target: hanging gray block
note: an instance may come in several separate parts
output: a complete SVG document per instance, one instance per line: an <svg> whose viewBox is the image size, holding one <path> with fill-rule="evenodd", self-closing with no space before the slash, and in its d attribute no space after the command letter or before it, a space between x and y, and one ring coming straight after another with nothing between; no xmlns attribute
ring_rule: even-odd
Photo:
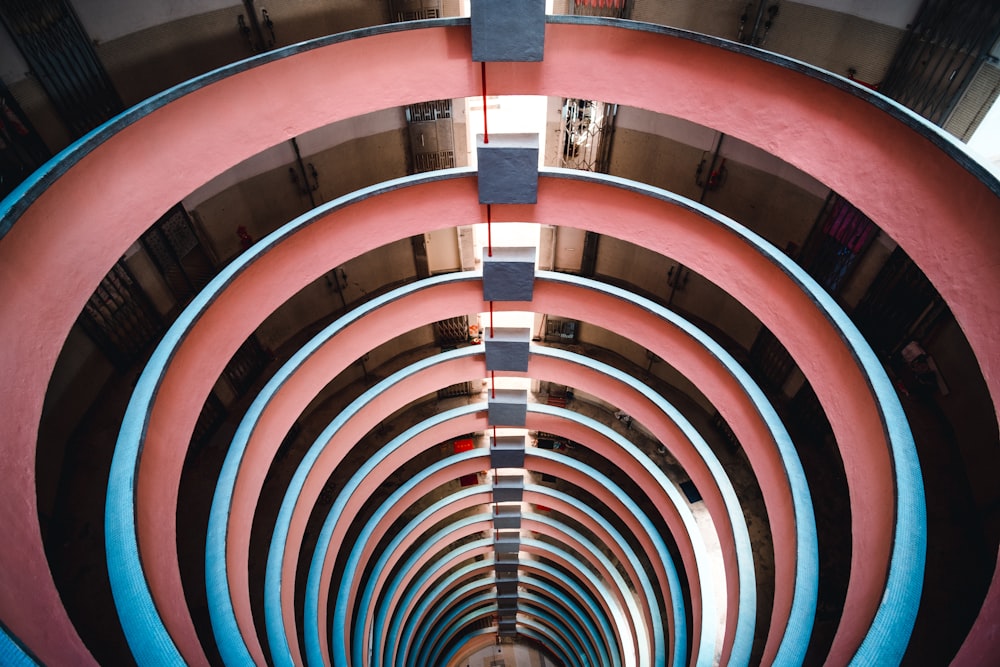
<svg viewBox="0 0 1000 667"><path fill-rule="evenodd" d="M491 255L483 254L483 297L485 301L530 301L533 296L533 289L535 278L535 265L536 249L532 247L494 247Z"/></svg>
<svg viewBox="0 0 1000 667"><path fill-rule="evenodd" d="M522 476L516 475L497 475L494 480L493 489L493 502L497 503L504 502L521 502L523 497L524 480Z"/></svg>
<svg viewBox="0 0 1000 667"><path fill-rule="evenodd" d="M516 593L513 595L502 595L498 594L497 599L498 609L503 612L503 611L512 612L510 613L516 612L518 601Z"/></svg>
<svg viewBox="0 0 1000 667"><path fill-rule="evenodd" d="M498 596L517 596L518 587L518 580L514 577L509 579L504 579L500 580L498 579L496 584Z"/></svg>
<svg viewBox="0 0 1000 667"><path fill-rule="evenodd" d="M495 530L516 530L520 529L521 521L521 513L519 507L502 507L494 509L493 520Z"/></svg>
<svg viewBox="0 0 1000 667"><path fill-rule="evenodd" d="M526 425L527 400L527 392L523 390L510 390L499 389L491 391L488 403L488 425L493 426L522 427Z"/></svg>
<svg viewBox="0 0 1000 667"><path fill-rule="evenodd" d="M545 0L471 0L472 60L476 62L539 62L543 57L545 22Z"/></svg>
<svg viewBox="0 0 1000 667"><path fill-rule="evenodd" d="M500 328L490 329L488 327L484 335L486 366L487 370L494 371L514 371L523 372L528 371L529 349L531 330L527 328Z"/></svg>
<svg viewBox="0 0 1000 667"><path fill-rule="evenodd" d="M516 618L500 618L498 625L498 633L500 637L517 637L516 622Z"/></svg>
<svg viewBox="0 0 1000 667"><path fill-rule="evenodd" d="M490 455L492 468L524 468L526 436L501 436L491 439Z"/></svg>
<svg viewBox="0 0 1000 667"><path fill-rule="evenodd" d="M496 553L494 567L495 571L495 575L498 580L505 579L516 579L518 575L519 562L517 553L510 554Z"/></svg>
<svg viewBox="0 0 1000 667"><path fill-rule="evenodd" d="M520 550L520 535L515 531L510 533L499 533L494 544L494 551L499 554L517 554Z"/></svg>
<svg viewBox="0 0 1000 667"><path fill-rule="evenodd" d="M538 135L527 133L512 133L510 134L491 134L487 144L483 135L477 135L478 183L479 200L481 204L537 204L539 145Z"/></svg>

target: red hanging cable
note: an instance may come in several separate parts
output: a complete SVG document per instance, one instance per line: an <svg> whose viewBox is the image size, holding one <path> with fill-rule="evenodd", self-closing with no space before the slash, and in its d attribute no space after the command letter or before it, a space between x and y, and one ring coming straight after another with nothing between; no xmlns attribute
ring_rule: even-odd
<svg viewBox="0 0 1000 667"><path fill-rule="evenodd" d="M493 310L493 301L490 301L490 338L494 338Z"/></svg>
<svg viewBox="0 0 1000 667"><path fill-rule="evenodd" d="M491 205L487 203L487 221L488 243L488 256L492 258L492 251L491 228Z"/></svg>
<svg viewBox="0 0 1000 667"><path fill-rule="evenodd" d="M483 110L484 142L488 145L489 141L487 123L487 95L486 72L486 63L484 60L481 64L481 74L482 92Z"/></svg>
<svg viewBox="0 0 1000 667"><path fill-rule="evenodd" d="M495 371L491 371L491 391L492 393L491 398L496 398L495 389L496 391L495 384ZM495 436L495 425L494 427L494 438Z"/></svg>

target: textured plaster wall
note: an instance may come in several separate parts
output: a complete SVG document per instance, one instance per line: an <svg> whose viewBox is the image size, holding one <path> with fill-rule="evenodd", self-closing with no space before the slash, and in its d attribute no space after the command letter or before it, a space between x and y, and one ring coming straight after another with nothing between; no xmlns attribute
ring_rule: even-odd
<svg viewBox="0 0 1000 667"><path fill-rule="evenodd" d="M243 6L238 4L148 27L104 41L98 38L95 44L96 51L125 105L130 106L166 88L231 62L251 56L253 52L238 30L238 16L245 13Z"/></svg>
<svg viewBox="0 0 1000 667"><path fill-rule="evenodd" d="M601 327L583 321L578 328L578 341L582 344L603 348L620 356L629 362L643 368L650 367L650 372L666 383L674 387L694 401L701 409L710 414L714 413L716 408L687 377L662 360L658 360L649 367L650 361L645 347Z"/></svg>
<svg viewBox="0 0 1000 667"><path fill-rule="evenodd" d="M240 252L240 240L236 232L239 226L243 225L256 241L285 222L306 211L310 206L308 198L300 193L292 182L288 171L293 163L287 162L255 176L242 180L200 204L194 209L216 255L223 260L228 260ZM303 156L303 162L315 165L321 186L314 194L317 204L385 179L406 175L406 137L402 128L352 139L321 153ZM288 146L281 146L291 159L294 154Z"/></svg>
<svg viewBox="0 0 1000 667"><path fill-rule="evenodd" d="M905 30L846 13L794 2L780 2L778 13L762 47L814 64L846 77L847 68L854 67L860 80L875 82L881 81ZM670 2L655 0L636 0L632 19L679 27L733 40L738 39L739 19L748 4L743 0L724 0L708 3L697 0L678 0ZM756 17L752 7L744 30L749 33Z"/></svg>

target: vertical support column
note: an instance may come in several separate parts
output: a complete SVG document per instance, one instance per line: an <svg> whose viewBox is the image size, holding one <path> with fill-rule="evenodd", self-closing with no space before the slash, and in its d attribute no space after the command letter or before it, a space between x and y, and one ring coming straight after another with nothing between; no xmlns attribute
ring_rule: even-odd
<svg viewBox="0 0 1000 667"><path fill-rule="evenodd" d="M526 372L528 368L530 329L496 329L493 325L493 301L532 301L536 248L493 248L491 208L493 204L537 204L539 141L538 134L505 134L489 136L486 132L487 62L540 62L544 56L545 0L471 0L472 60L482 63L482 89L484 113L484 134L477 137L479 203L486 204L489 248L483 267L483 298L490 303L490 332L484 337L486 365L492 379L496 371ZM520 508L500 508L498 502L519 503L523 499L524 477L496 475L493 488L498 639L517 636L517 567L520 544ZM494 382L489 402L488 422L494 429L490 452L492 468L524 468L525 437L495 437L496 426L522 427L526 424L527 391L497 390Z"/></svg>
<svg viewBox="0 0 1000 667"><path fill-rule="evenodd" d="M498 619L498 631L501 637L516 635L516 617L518 597L517 589L516 568L512 576L507 574L500 578L498 566L497 593ZM499 558L513 558L515 564L520 548L520 537L519 530L498 531L494 546L495 555L499 564ZM523 485L522 478L516 478L517 482ZM495 486L494 495L498 490Z"/></svg>

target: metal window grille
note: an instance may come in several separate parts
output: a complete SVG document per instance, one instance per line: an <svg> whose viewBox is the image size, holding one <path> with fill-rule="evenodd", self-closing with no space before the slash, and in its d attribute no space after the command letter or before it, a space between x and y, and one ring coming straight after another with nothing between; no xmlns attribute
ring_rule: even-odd
<svg viewBox="0 0 1000 667"><path fill-rule="evenodd" d="M430 153L415 153L413 157L414 161L414 172L419 173L448 168L452 168L456 166L454 151L447 150Z"/></svg>
<svg viewBox="0 0 1000 667"><path fill-rule="evenodd" d="M123 260L113 266L86 303L78 321L80 325L112 363L119 368L126 368L143 358L150 347L160 336L164 329L164 324L145 293Z"/></svg>
<svg viewBox="0 0 1000 667"><path fill-rule="evenodd" d="M187 213L179 203L169 211L141 237L141 243L158 269L178 302L183 302L191 297L214 277L215 271L202 248Z"/></svg>
<svg viewBox="0 0 1000 667"><path fill-rule="evenodd" d="M572 14L579 15L604 17L607 18L627 18L630 14L630 3L626 0L575 0L570 9Z"/></svg>
<svg viewBox="0 0 1000 667"><path fill-rule="evenodd" d="M469 337L469 322L467 316L461 316L435 322L433 326L435 338L437 345L441 347L446 347L453 346L468 341Z"/></svg>
<svg viewBox="0 0 1000 667"><path fill-rule="evenodd" d="M1000 4L993 0L925 0L907 34L879 90L936 124L943 125L972 79L989 56L989 52L1000 37Z"/></svg>
<svg viewBox="0 0 1000 667"><path fill-rule="evenodd" d="M611 141L617 109L617 105L592 100L566 99L563 105L560 143L559 166L607 174L610 162Z"/></svg>
<svg viewBox="0 0 1000 667"><path fill-rule="evenodd" d="M925 275L901 249L897 248L880 271L871 288L859 304L854 314L855 322L875 350L887 356L894 354L913 337L920 337L922 330L929 328L946 309L942 299Z"/></svg>
<svg viewBox="0 0 1000 667"><path fill-rule="evenodd" d="M574 320L552 317L546 317L545 322L545 331L543 341L548 342L571 344L576 342L577 328L578 321Z"/></svg>
<svg viewBox="0 0 1000 667"><path fill-rule="evenodd" d="M418 103L410 105L405 108L406 118L408 122L422 122L433 121L452 118L452 99L445 99Z"/></svg>
<svg viewBox="0 0 1000 667"><path fill-rule="evenodd" d="M440 10L436 8L423 8L421 9L406 11L397 11L395 15L397 22L420 20L440 18Z"/></svg>

